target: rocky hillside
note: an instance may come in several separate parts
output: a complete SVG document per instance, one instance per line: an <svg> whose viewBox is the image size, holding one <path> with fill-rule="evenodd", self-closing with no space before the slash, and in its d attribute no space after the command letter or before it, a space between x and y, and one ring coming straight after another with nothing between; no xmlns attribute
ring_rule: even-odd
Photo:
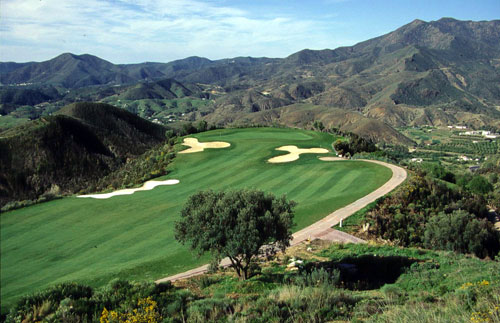
<svg viewBox="0 0 500 323"><path fill-rule="evenodd" d="M349 127L354 112L370 120L370 126L351 126L368 130L369 137L396 142L398 136L378 136L379 132L390 133L380 128L425 124L438 125L461 124L476 128L487 126L500 128L500 24L500 20L475 22L445 18L429 22L416 20L388 34L347 47L317 51L305 49L282 59L256 58L243 57L213 61L196 56L168 63L147 63L128 65L115 65L92 56L64 54L49 61L40 63L0 63L1 83L12 88L20 88L14 84L24 83L31 87L52 85L71 89L71 94L60 93L67 99L80 97L80 93L91 93L99 100L118 93L123 99L144 100L174 99L170 89L149 81L167 78L178 83L176 97L180 94L213 99L211 105L201 113L194 108L187 112L183 119L191 121L204 118L223 123L246 120L258 120L260 112L300 104L315 105L319 111L313 113L326 120L339 118L338 109L345 110L346 120L336 121L343 127ZM2 111L18 102L11 90L2 89ZM39 89L26 104L47 100L58 100ZM124 94L113 85L130 84ZM81 86L94 85L91 90ZM203 89L210 89L200 96ZM194 90L185 84L193 84ZM22 92L16 98L25 97ZM279 121L288 124L288 120Z"/></svg>

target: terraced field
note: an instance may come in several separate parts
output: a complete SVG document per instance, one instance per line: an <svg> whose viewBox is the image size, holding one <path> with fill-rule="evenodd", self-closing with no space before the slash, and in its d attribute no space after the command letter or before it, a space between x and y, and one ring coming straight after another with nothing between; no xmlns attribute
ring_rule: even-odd
<svg viewBox="0 0 500 323"><path fill-rule="evenodd" d="M289 129L254 128L217 130L194 135L200 142L213 141L225 141L231 144L230 148L210 149L198 153L179 154L170 166L170 174L160 179L178 179L181 183L170 186L160 186L150 191L137 192L132 195L118 196L102 200L71 197L1 214L1 297L3 310L21 295L64 281L80 281L95 286L106 284L113 278L123 278L131 280L153 280L187 270L205 262L206 258L198 259L184 247L174 240L173 227L181 208L188 196L198 191L207 189L222 190L241 188L256 188L273 192L278 195L284 194L297 202L295 231L315 222L335 210L352 202L376 189L391 177L391 171L383 166L359 161L321 162L316 154L303 154L298 161L280 164L271 164L266 162L269 158L286 153L274 149L286 145L295 145L300 148L326 148L330 150L335 137L322 133ZM330 153L319 156L334 156Z"/></svg>

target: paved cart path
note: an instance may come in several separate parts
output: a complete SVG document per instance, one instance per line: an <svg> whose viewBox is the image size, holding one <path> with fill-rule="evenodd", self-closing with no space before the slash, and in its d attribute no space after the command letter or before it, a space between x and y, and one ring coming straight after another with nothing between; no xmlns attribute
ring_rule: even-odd
<svg viewBox="0 0 500 323"><path fill-rule="evenodd" d="M338 224L340 220L348 217L372 202L390 192L402 183L406 179L407 175L406 170L398 166L383 162L374 160L362 160L364 161L379 164L392 169L392 178L376 190L348 205L333 212L322 219L307 227L300 230L293 234L293 239L290 246L296 245L306 240L310 240L319 239L340 242L361 243L365 243L365 241L356 237L340 231L331 228ZM169 281L174 281L199 275L207 272L209 265L205 265L200 267L155 281L155 283L159 283ZM230 259L226 258L221 261L221 266L226 267L230 265ZM335 157L330 159L326 158L321 158L325 162L334 161L343 162Z"/></svg>

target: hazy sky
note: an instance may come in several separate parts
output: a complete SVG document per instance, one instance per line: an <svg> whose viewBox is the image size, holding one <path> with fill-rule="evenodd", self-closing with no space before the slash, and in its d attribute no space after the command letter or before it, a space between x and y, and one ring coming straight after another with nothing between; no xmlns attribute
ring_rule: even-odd
<svg viewBox="0 0 500 323"><path fill-rule="evenodd" d="M487 20L500 19L500 0L392 0L388 1L376 0L216 0L208 1L190 0L0 0L0 61L44 61L65 52L80 54L88 53L116 63L137 63L147 61L166 62L191 56L199 56L215 59L240 56L269 57L285 57L304 48L315 49L334 48L351 45L389 32L418 18L427 21L436 20L442 17L451 17L462 20Z"/></svg>

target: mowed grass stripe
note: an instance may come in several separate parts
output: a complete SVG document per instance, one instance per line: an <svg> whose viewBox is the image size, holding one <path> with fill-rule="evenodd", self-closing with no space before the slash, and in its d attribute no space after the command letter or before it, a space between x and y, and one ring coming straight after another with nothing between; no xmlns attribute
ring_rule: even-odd
<svg viewBox="0 0 500 323"><path fill-rule="evenodd" d="M303 194L309 192L308 187L315 183L318 178L318 167L302 167L303 171L302 174L299 174L293 184L294 185L290 185L290 190L287 192L291 199L295 199Z"/></svg>
<svg viewBox="0 0 500 323"><path fill-rule="evenodd" d="M237 169L240 167L244 167L245 163L245 156L243 156L234 151L230 151L231 158L221 158L219 155L214 158L205 162L209 165L206 172L191 172L185 173L181 171L175 172L171 174L172 177L181 176L186 182L193 181L202 182L208 179L215 177L223 172L227 172L228 170ZM188 162L186 165L188 167L193 164ZM238 171L232 171L235 173Z"/></svg>
<svg viewBox="0 0 500 323"><path fill-rule="evenodd" d="M257 188L263 185L267 186L267 180L272 177L276 175L276 171L271 168L266 168L258 172L254 171L249 175L244 177L240 180L235 180L232 182L234 186L250 188ZM228 185L227 188L230 189L232 185Z"/></svg>
<svg viewBox="0 0 500 323"><path fill-rule="evenodd" d="M311 190L311 194L305 196L308 200L326 193L332 189L343 177L347 175L348 172L345 167L326 167L324 170L325 173L329 174L329 176L320 176L317 181L315 190Z"/></svg>
<svg viewBox="0 0 500 323"><path fill-rule="evenodd" d="M180 184L169 186L161 186L151 190L105 200L66 198L5 213L0 215L1 293L2 309L23 295L65 280L78 281L95 286L106 284L113 278L140 280L152 280L187 270L207 261L207 257L198 259L188 249L174 240L174 224L183 205L189 196L200 190L253 187L279 195L294 190L293 196L287 195L300 203L296 206L296 221L301 227L311 223L339 207L347 204L347 197L357 199L364 190L353 185L345 192L337 192L332 186L328 192L328 197L312 194L318 191L318 186L323 186L326 177L333 183L341 175L336 171L331 172L325 164L312 155L302 155L298 161L280 165L267 164L266 160L280 153L273 149L285 145L296 145L300 147L329 147L336 138L327 134L291 129L277 129L258 128L254 129L233 129L195 134L200 141L229 141L232 146L226 149L210 149L200 153L178 155L169 168L170 174L159 179L180 179ZM347 168L360 168L360 174L366 174L369 188L378 187L391 177L384 173L384 167L376 165L371 168L361 167L364 163L351 163ZM382 176L367 176L374 171Z"/></svg>

